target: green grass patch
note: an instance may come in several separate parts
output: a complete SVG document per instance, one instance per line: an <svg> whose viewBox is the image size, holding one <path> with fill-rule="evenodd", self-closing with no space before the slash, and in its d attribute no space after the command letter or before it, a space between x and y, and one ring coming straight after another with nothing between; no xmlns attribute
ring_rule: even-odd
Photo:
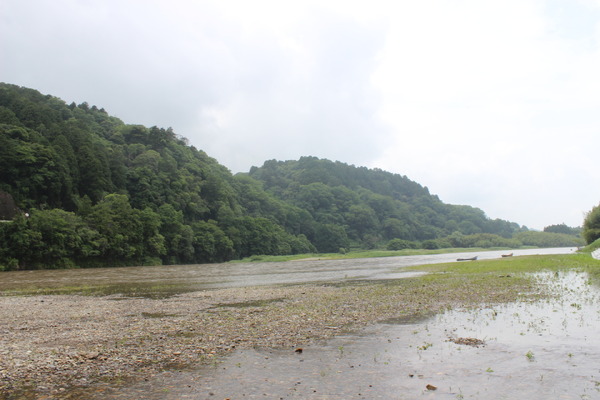
<svg viewBox="0 0 600 400"><path fill-rule="evenodd" d="M600 239L598 239L586 246L579 251L584 252L590 253L600 248Z"/></svg>
<svg viewBox="0 0 600 400"><path fill-rule="evenodd" d="M538 255L511 257L478 261L465 263L451 263L424 265L412 268L417 270L435 273L443 272L447 273L470 274L501 274L532 273L547 270L553 271L570 269L580 270L584 270L593 274L600 270L600 260L595 260L588 254L566 254L562 255Z"/></svg>
<svg viewBox="0 0 600 400"><path fill-rule="evenodd" d="M136 284L97 285L81 285L50 287L31 287L5 290L0 292L0 296L25 296L48 295L70 295L93 296L99 296L122 295L128 297L139 297L157 299L167 298L177 294L183 293L195 290L194 288L181 284L164 284L146 285L134 283Z"/></svg>
<svg viewBox="0 0 600 400"><path fill-rule="evenodd" d="M506 250L509 248L447 248L445 249L436 249L432 250L422 249L406 249L394 251L392 250L362 250L350 251L346 253L314 253L291 255L281 255L277 256L267 255L256 255L237 260L230 261L231 263L252 262L280 262L309 259L329 260L342 259L373 258L418 255L426 255L452 253L475 252L501 250Z"/></svg>
<svg viewBox="0 0 600 400"><path fill-rule="evenodd" d="M335 326L353 323L355 317L357 321L399 321L419 319L451 308L480 308L498 304L522 301L529 302L551 297L556 295L546 283L537 279L537 273L545 271L578 271L590 273L591 283L600 282L600 278L595 281L594 276L600 277L600 261L592 258L587 254L523 256L462 263L458 262L420 266L411 268L429 273L418 277L379 281L352 281L320 286L330 288L323 293L304 296L297 301L289 302L284 305L289 315L306 315L306 319L332 319L329 323Z"/></svg>
<svg viewBox="0 0 600 400"><path fill-rule="evenodd" d="M567 255L547 255L525 256L487 260L465 263L448 263L419 266L411 269L429 272L429 274L416 278L398 280L397 284L407 291L414 290L420 287L429 293L429 298L421 301L457 304L497 303L532 300L549 295L545 290L545 286L536 281L535 274L544 271L556 272L561 271L573 271L588 272L592 284L600 285L600 260L595 260L588 254L569 254Z"/></svg>
<svg viewBox="0 0 600 400"><path fill-rule="evenodd" d="M304 303L292 302L286 305L293 313L305 313L310 316L319 314L338 313L340 309L347 313L370 314L361 318L379 320L401 320L429 316L447 309L457 307L475 307L519 301L535 301L553 295L545 284L536 279L536 273L544 271L566 271L570 270L588 272L594 283L594 276L600 277L600 261L592 258L587 254L523 256L462 263L457 262L418 266L410 269L428 272L428 274L417 277L380 281L355 281L332 284L333 289L328 296L308 296Z"/></svg>

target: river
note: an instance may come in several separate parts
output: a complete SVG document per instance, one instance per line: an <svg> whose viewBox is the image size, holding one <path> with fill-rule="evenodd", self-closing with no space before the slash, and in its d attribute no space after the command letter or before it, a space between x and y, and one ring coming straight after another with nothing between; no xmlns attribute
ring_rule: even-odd
<svg viewBox="0 0 600 400"><path fill-rule="evenodd" d="M315 259L281 262L232 263L185 265L54 270L16 271L4 272L0 274L0 292L39 289L43 291L52 289L85 287L87 291L96 288L101 293L110 293L164 295L175 294L179 292L224 288L317 282L331 282L353 280L371 280L394 279L418 275L419 272L403 271L403 268L419 265L450 262L454 262L459 258L478 256L479 260L500 258L502 254L512 253L516 256L544 254L565 254L573 252L575 248L548 248L495 251L484 251L472 253L456 253L356 259L328 260Z"/></svg>

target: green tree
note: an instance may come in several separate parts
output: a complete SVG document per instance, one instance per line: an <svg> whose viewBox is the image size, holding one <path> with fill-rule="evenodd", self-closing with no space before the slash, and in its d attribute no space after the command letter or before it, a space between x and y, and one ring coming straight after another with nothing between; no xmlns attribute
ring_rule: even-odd
<svg viewBox="0 0 600 400"><path fill-rule="evenodd" d="M383 221L383 229L384 237L387 239L401 238L402 239L410 239L410 232L409 228L405 222L397 218L388 218Z"/></svg>
<svg viewBox="0 0 600 400"><path fill-rule="evenodd" d="M17 260L18 266L24 269L58 268L73 267L77 265L84 265L99 254L100 237L99 233L89 228L83 220L73 213L58 209L40 210L32 209L29 217L18 215L11 223L4 226L2 241L6 246L0 258Z"/></svg>
<svg viewBox="0 0 600 400"><path fill-rule="evenodd" d="M515 235L514 238L520 241L523 245L541 247L559 247L580 246L584 244L583 239L575 236L557 233L545 232L528 231L526 232L521 232Z"/></svg>
<svg viewBox="0 0 600 400"><path fill-rule="evenodd" d="M581 228L574 228L570 227L563 223L562 224L552 225L544 227L543 232L559 233L571 235L575 235L576 236L581 234Z"/></svg>
<svg viewBox="0 0 600 400"><path fill-rule="evenodd" d="M589 244L600 238L600 204L591 209L586 215L585 219L584 219L582 235L586 242Z"/></svg>
<svg viewBox="0 0 600 400"><path fill-rule="evenodd" d="M108 165L108 160L104 148L100 145L95 145L87 140L79 146L76 150L80 179L78 183L78 191L82 196L87 195L93 202L97 202L102 199L105 194L110 192L112 188L110 177L110 169Z"/></svg>
<svg viewBox="0 0 600 400"><path fill-rule="evenodd" d="M361 239L367 234L375 234L378 230L379 222L375 213L368 205L352 205L346 215L346 221L349 228L349 233L352 238Z"/></svg>
<svg viewBox="0 0 600 400"><path fill-rule="evenodd" d="M388 251L389 250L400 250L414 248L414 243L411 242L407 240L397 238L389 241L386 247Z"/></svg>
<svg viewBox="0 0 600 400"><path fill-rule="evenodd" d="M40 241L32 246L33 255L30 259L38 268L54 268L75 267L79 262L83 263L99 254L98 248L100 241L99 233L89 228L81 218L73 213L58 209L32 210L29 221L32 230L39 232Z"/></svg>
<svg viewBox="0 0 600 400"><path fill-rule="evenodd" d="M44 143L43 138L36 132L23 128L0 125L0 188L12 194L19 206L24 207L32 207L43 204L55 206L61 197L62 178L61 171L57 164L57 155L54 149Z"/></svg>
<svg viewBox="0 0 600 400"><path fill-rule="evenodd" d="M118 194L109 194L93 208L87 219L91 227L97 230L102 236L101 253L110 265L123 265L142 264L156 259L165 253L164 238L159 234L160 216L149 209L142 211L132 208L127 196Z"/></svg>
<svg viewBox="0 0 600 400"><path fill-rule="evenodd" d="M143 210L134 210L134 217L138 218L141 223L143 232L141 248L142 248L141 260L144 265L159 265L161 256L165 255L166 249L164 237L160 234L161 220L159 215L148 207Z"/></svg>
<svg viewBox="0 0 600 400"><path fill-rule="evenodd" d="M440 245L438 241L436 240L426 240L422 242L422 247L425 249L431 249L429 250L439 249L440 247Z"/></svg>
<svg viewBox="0 0 600 400"><path fill-rule="evenodd" d="M0 224L0 264L6 268L14 270L19 269L36 268L32 264L35 258L35 251L42 238L40 232L32 229L28 218L21 214L17 214L12 222Z"/></svg>
<svg viewBox="0 0 600 400"><path fill-rule="evenodd" d="M57 154L56 163L59 170L61 185L59 198L56 205L73 212L76 208L75 182L74 179L79 179L79 175L77 163L77 159L71 145L64 135L59 135L54 141L52 146L56 154Z"/></svg>
<svg viewBox="0 0 600 400"><path fill-rule="evenodd" d="M183 224L183 212L175 210L171 204L165 204L159 207L158 212L161 222L160 234L164 236L166 247L166 252L162 259L168 264L189 263L194 262L194 234L191 227Z"/></svg>
<svg viewBox="0 0 600 400"><path fill-rule="evenodd" d="M291 254L303 254L312 253L316 252L316 248L307 238L304 234L300 234L296 236L292 236L289 238L289 242L291 249Z"/></svg>
<svg viewBox="0 0 600 400"><path fill-rule="evenodd" d="M330 214L335 204L333 195L329 187L321 183L311 183L311 184L300 186L296 186L293 191L289 195L295 205L307 210L315 219L319 220L319 217L325 214Z"/></svg>
<svg viewBox="0 0 600 400"><path fill-rule="evenodd" d="M229 260L234 257L234 243L217 224L213 219L208 221L200 221L192 224L193 236L194 258L195 262L201 263L220 262Z"/></svg>
<svg viewBox="0 0 600 400"><path fill-rule="evenodd" d="M343 227L333 224L318 224L316 229L315 238L315 244L319 252L338 252L341 247L346 249L350 247L350 243L346 232Z"/></svg>

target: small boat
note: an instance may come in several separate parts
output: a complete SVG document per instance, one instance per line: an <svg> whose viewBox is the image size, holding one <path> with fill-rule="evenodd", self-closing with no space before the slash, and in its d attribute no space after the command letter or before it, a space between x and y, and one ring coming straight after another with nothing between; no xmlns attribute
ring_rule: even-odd
<svg viewBox="0 0 600 400"><path fill-rule="evenodd" d="M510 254L504 254L500 256L502 257L512 257L513 255L513 253L508 253Z"/></svg>
<svg viewBox="0 0 600 400"><path fill-rule="evenodd" d="M467 258L458 258L457 261L473 261L477 260L478 256L473 256L475 257Z"/></svg>

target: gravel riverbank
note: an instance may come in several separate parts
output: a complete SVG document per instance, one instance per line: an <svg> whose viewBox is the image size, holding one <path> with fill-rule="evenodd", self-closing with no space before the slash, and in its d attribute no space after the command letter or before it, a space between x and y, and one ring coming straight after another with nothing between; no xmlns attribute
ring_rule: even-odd
<svg viewBox="0 0 600 400"><path fill-rule="evenodd" d="M4 399L53 398L70 398L73 388L88 388L99 382L114 382L147 378L167 368L180 368L201 362L208 362L236 348L263 346L295 349L311 341L330 337L343 330L356 328L388 318L407 317L437 312L446 308L489 301L504 301L532 288L521 285L501 285L491 290L449 278L425 281L418 278L405 279L383 283L357 283L345 285L309 285L226 289L186 293L162 299L130 298L118 295L98 297L73 295L19 296L0 297L0 392ZM446 290L450 282L453 290Z"/></svg>

